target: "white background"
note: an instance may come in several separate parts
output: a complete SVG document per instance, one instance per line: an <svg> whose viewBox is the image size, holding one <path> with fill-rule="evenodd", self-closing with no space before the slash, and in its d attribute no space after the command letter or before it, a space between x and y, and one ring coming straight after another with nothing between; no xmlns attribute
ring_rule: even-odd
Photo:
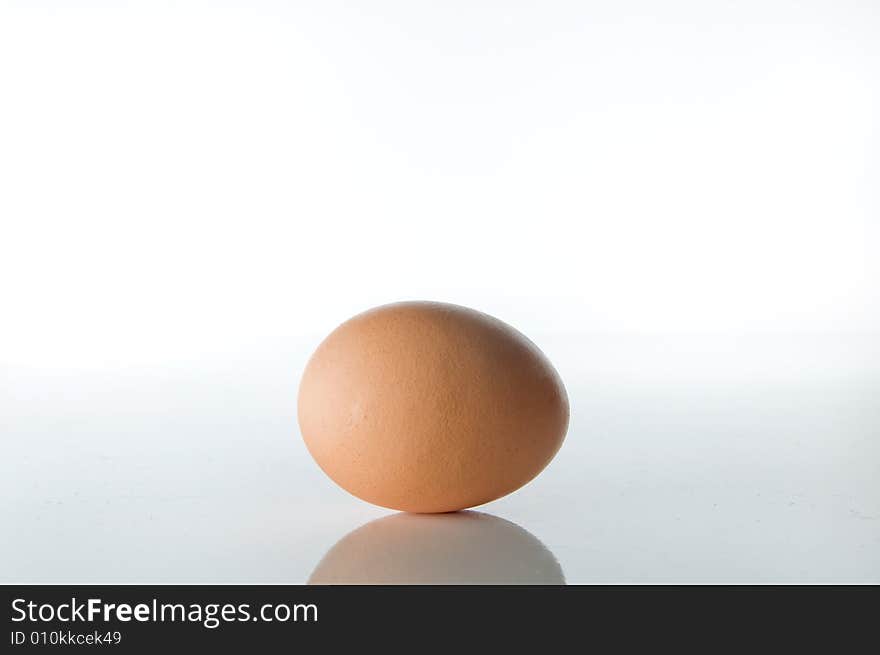
<svg viewBox="0 0 880 655"><path fill-rule="evenodd" d="M572 428L560 456L534 484L484 509L530 531L557 557L568 581L880 581L880 227L880 13L873 2L676 2L3 2L0 6L0 510L3 581L304 581L327 548L362 522L386 513L349 497L320 474L299 440L294 416L297 378L311 350L338 322L372 305L409 298L444 299L494 314L532 337L559 368L572 399Z"/></svg>

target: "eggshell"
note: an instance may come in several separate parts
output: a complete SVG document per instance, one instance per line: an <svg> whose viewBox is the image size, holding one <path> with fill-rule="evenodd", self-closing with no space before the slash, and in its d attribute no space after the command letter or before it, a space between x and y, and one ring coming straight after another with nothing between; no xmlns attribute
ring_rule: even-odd
<svg viewBox="0 0 880 655"><path fill-rule="evenodd" d="M483 504L516 490L536 476L559 450L567 429L569 413L567 395L558 374L540 350L518 331L497 319L465 307L435 302L403 302L371 309L343 323L322 342L307 365L300 386L298 402L299 423L306 446L320 467L340 486L361 499L385 507L412 512L448 512Z"/></svg>

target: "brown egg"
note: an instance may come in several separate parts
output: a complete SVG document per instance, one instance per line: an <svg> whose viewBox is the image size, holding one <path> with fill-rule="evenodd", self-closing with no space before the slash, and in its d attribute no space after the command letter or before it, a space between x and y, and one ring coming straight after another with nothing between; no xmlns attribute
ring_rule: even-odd
<svg viewBox="0 0 880 655"><path fill-rule="evenodd" d="M483 504L512 492L530 481L551 461L565 437L569 415L567 395L557 372L537 347L514 328L486 314L455 305L431 302L403 302L371 309L343 323L322 342L307 365L300 386L298 404L299 425L307 447L321 468L340 486L361 499L385 507L412 512L448 512Z"/></svg>

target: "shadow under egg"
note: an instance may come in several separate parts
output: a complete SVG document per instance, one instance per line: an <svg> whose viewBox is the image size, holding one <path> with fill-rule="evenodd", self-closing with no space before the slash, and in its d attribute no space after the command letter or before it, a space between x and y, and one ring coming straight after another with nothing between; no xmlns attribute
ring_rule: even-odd
<svg viewBox="0 0 880 655"><path fill-rule="evenodd" d="M488 514L472 511L427 515L400 513L372 521L356 529L344 537L328 551L310 576L307 584L318 585L351 584L390 585L494 584L507 585L533 584L542 585L565 585L565 579L561 567L554 556L536 537L514 523Z"/></svg>

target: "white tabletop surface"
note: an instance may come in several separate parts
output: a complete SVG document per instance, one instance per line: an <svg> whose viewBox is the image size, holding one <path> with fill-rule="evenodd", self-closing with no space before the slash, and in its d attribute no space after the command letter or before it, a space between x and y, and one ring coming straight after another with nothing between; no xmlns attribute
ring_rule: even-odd
<svg viewBox="0 0 880 655"><path fill-rule="evenodd" d="M409 516L370 506L336 487L314 464L300 440L295 418L295 386L315 339L294 344L270 343L222 360L116 370L8 369L0 384L3 405L3 455L0 459L1 582L39 583L300 583L311 582L766 583L880 582L880 338L850 335L741 337L557 335L536 339L563 375L572 401L571 428L561 452L538 478L514 494L479 508L480 515Z"/></svg>

